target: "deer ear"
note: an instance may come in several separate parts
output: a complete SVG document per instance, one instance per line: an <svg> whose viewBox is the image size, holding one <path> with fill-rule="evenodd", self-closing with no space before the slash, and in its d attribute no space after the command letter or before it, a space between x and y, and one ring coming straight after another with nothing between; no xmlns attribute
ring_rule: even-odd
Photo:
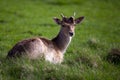
<svg viewBox="0 0 120 80"><path fill-rule="evenodd" d="M61 24L61 20L55 17L56 18L53 18L55 22L59 25Z"/></svg>
<svg viewBox="0 0 120 80"><path fill-rule="evenodd" d="M78 24L84 19L84 16L80 17L76 19L75 18L75 23Z"/></svg>

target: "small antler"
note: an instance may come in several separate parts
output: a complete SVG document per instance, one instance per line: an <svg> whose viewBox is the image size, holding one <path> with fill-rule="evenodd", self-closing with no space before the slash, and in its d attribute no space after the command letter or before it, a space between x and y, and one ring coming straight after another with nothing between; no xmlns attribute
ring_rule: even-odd
<svg viewBox="0 0 120 80"><path fill-rule="evenodd" d="M75 17L76 14L75 11L73 16Z"/></svg>
<svg viewBox="0 0 120 80"><path fill-rule="evenodd" d="M63 18L66 17L62 14L64 13L61 13L61 17Z"/></svg>

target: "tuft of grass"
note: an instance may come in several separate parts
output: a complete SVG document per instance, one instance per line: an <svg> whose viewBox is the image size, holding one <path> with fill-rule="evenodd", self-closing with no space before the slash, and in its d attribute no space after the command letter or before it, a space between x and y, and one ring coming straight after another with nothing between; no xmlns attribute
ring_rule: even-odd
<svg viewBox="0 0 120 80"><path fill-rule="evenodd" d="M88 45L92 48L97 48L98 47L100 43L99 40L98 40L95 38L90 38L87 43L88 43Z"/></svg>

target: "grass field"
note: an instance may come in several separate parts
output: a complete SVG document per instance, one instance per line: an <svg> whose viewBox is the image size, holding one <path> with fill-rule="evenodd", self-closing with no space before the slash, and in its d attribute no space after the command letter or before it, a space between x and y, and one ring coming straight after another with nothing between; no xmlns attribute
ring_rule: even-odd
<svg viewBox="0 0 120 80"><path fill-rule="evenodd" d="M119 0L70 0L72 1L66 0L0 0L0 80L120 80L120 64L115 65L117 64L109 63L106 59L106 57L112 48L120 49L120 4ZM53 17L56 17L61 18L60 15L62 13L67 16L71 16L75 11L76 13L76 18L80 16L85 16L85 18L81 24L76 26L76 34L71 43L65 54L63 63L59 65L50 64L49 62L45 62L44 60L37 60L19 59L15 60L17 61L7 60L5 58L7 54L7 53L12 47L15 43L26 38L29 38L37 36L42 36L46 37L50 39L56 36L58 32L60 27L53 21Z"/></svg>

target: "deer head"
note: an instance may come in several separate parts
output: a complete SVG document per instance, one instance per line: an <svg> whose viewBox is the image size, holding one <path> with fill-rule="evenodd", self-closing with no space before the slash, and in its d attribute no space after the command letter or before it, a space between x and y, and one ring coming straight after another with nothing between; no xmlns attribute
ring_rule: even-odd
<svg viewBox="0 0 120 80"><path fill-rule="evenodd" d="M75 19L74 16L72 16L68 18L66 17L62 14L61 13L62 19L63 20L57 19L59 18L54 18L54 21L59 25L61 25L61 32L65 34L67 36L68 36L72 37L74 34L75 25L80 23L84 18L83 16L81 17L79 17ZM74 15L75 15L75 14L74 13Z"/></svg>

